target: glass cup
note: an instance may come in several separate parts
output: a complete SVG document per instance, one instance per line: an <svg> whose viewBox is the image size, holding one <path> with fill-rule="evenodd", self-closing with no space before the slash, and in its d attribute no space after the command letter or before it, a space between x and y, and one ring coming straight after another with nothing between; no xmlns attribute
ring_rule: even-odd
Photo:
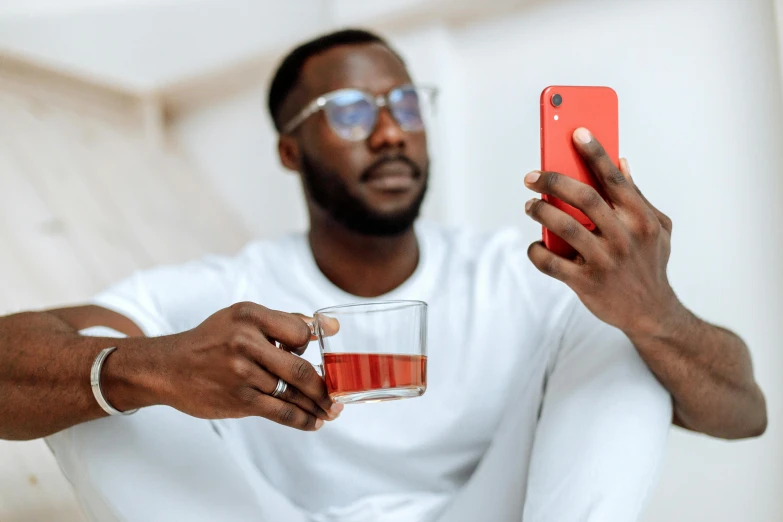
<svg viewBox="0 0 783 522"><path fill-rule="evenodd" d="M323 363L320 368L332 400L342 404L376 402L421 396L425 392L427 383L426 373L427 303L420 301L386 301L358 304L341 305L320 309L314 313L313 330L318 339ZM331 332L338 326L337 332L330 335L325 335L325 329Z"/></svg>

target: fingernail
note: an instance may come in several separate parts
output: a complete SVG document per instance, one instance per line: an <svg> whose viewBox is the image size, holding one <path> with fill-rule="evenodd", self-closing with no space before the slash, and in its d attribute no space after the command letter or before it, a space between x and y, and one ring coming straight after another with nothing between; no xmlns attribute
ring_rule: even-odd
<svg viewBox="0 0 783 522"><path fill-rule="evenodd" d="M575 131L574 135L577 141L583 144L589 144L592 139L592 135L587 129L583 128L579 128Z"/></svg>
<svg viewBox="0 0 783 522"><path fill-rule="evenodd" d="M536 182L540 177L541 173L538 171L532 171L525 176L525 182L528 184L532 184Z"/></svg>
<svg viewBox="0 0 783 522"><path fill-rule="evenodd" d="M535 198L530 200L525 203L525 210L528 214L533 204L536 200Z"/></svg>
<svg viewBox="0 0 783 522"><path fill-rule="evenodd" d="M338 415L342 412L344 408L344 404L338 403L333 403L329 411L332 415Z"/></svg>
<svg viewBox="0 0 783 522"><path fill-rule="evenodd" d="M624 169L629 178L631 177L631 170L630 165L627 159L625 158L621 159L624 163Z"/></svg>
<svg viewBox="0 0 783 522"><path fill-rule="evenodd" d="M324 424L324 421L321 419L317 419L315 423L315 429L316 431L320 429Z"/></svg>

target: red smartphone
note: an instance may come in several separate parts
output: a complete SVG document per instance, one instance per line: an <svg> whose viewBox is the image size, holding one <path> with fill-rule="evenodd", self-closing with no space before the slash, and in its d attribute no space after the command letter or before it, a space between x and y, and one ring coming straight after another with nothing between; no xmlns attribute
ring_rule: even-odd
<svg viewBox="0 0 783 522"><path fill-rule="evenodd" d="M594 187L603 195L601 186L583 162L573 143L572 134L579 127L586 127L602 145L619 169L618 98L616 92L608 87L576 86L549 86L542 91L540 102L541 149L541 171L554 171L573 178ZM553 252L563 257L572 258L576 256L576 252L569 244L547 229L543 227L543 240L546 247ZM558 199L544 194L541 198L572 216L589 230L593 230L595 226L582 212Z"/></svg>

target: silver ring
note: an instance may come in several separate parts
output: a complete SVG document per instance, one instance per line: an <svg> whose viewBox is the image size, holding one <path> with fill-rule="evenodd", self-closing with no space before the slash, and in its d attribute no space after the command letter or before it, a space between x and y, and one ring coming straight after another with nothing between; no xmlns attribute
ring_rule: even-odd
<svg viewBox="0 0 783 522"><path fill-rule="evenodd" d="M277 398L286 392L288 387L288 383L279 377L277 385L275 389L271 394L272 398Z"/></svg>

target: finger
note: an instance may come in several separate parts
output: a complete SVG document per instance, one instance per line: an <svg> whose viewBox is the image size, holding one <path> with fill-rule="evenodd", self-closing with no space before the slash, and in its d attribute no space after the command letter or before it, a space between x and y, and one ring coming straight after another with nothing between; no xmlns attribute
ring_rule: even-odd
<svg viewBox="0 0 783 522"><path fill-rule="evenodd" d="M277 349L268 343L264 346L256 349L253 356L257 363L274 375L278 376L307 396L326 412L335 413L339 410L330 398L323 378L319 376L314 367L306 360L282 350Z"/></svg>
<svg viewBox="0 0 783 522"><path fill-rule="evenodd" d="M330 317L324 314L320 313L316 313L317 324L320 330L320 334L325 337L336 335L340 329L340 323L336 318Z"/></svg>
<svg viewBox="0 0 783 522"><path fill-rule="evenodd" d="M241 367L243 378L254 388L271 395L277 386L278 379L282 378L288 385L281 398L288 401L294 401L301 407L317 415L320 410L333 419L342 411L343 405L332 402L328 395L324 381L309 362L299 357L279 349L270 342L263 333L253 327L247 326L242 333L242 339L243 355L248 359L248 363L252 368ZM275 365L289 365L300 364L304 368L309 368L315 375L312 386L308 387L312 393L304 393L299 385L286 375L275 369ZM325 400L317 401L323 396Z"/></svg>
<svg viewBox="0 0 783 522"><path fill-rule="evenodd" d="M300 354L304 352L311 339L311 332L309 327L296 315L268 309L260 305L250 302L244 302L232 305L235 315L235 320L254 324L269 338L274 340L285 346L290 351Z"/></svg>
<svg viewBox="0 0 783 522"><path fill-rule="evenodd" d="M599 257L601 246L599 238L573 217L552 205L544 201L535 198L528 201L525 206L526 213L535 220L569 244L586 259L591 260Z"/></svg>
<svg viewBox="0 0 783 522"><path fill-rule="evenodd" d="M344 408L344 404L332 403L329 411L326 411L292 385L288 385L283 393L277 397L283 400L295 404L305 411L313 414L319 418L326 420L333 420L338 417Z"/></svg>
<svg viewBox="0 0 783 522"><path fill-rule="evenodd" d="M310 331L310 341L314 341L318 339L315 331L315 319L309 316L303 314L297 313L292 313L290 314L298 318L303 321Z"/></svg>
<svg viewBox="0 0 783 522"><path fill-rule="evenodd" d="M308 397L303 394L294 386L288 385L285 391L276 398L278 398L296 405L303 410L325 420L330 420L336 416L329 414ZM253 364L255 368L251 375L247 381L248 385L261 392L271 396L277 387L279 378L250 361L247 364Z"/></svg>
<svg viewBox="0 0 783 522"><path fill-rule="evenodd" d="M531 189L539 193L553 196L581 211L589 218L604 235L611 235L617 231L620 225L614 212L595 188L570 177L554 172L547 172L533 171L525 176L525 183Z"/></svg>
<svg viewBox="0 0 783 522"><path fill-rule="evenodd" d="M264 333L268 335L295 353L301 355L305 350L311 341L312 333L311 327L297 315L269 309L264 326Z"/></svg>
<svg viewBox="0 0 783 522"><path fill-rule="evenodd" d="M531 244L528 250L528 256L532 263L543 273L549 276L564 282L567 284L578 276L579 272L579 268L577 264L571 261L561 257L547 249L542 242L536 242Z"/></svg>
<svg viewBox="0 0 783 522"><path fill-rule="evenodd" d="M626 178L629 183L634 183L632 178L629 164L626 158L620 158L619 163L619 167L621 172Z"/></svg>
<svg viewBox="0 0 783 522"><path fill-rule="evenodd" d="M628 206L641 204L637 194L632 188L632 185L614 163L602 146L587 129L580 127L574 131L573 142L589 169L598 180L609 198L612 202Z"/></svg>
<svg viewBox="0 0 783 522"><path fill-rule="evenodd" d="M321 335L325 337L332 336L339 332L340 326L339 322L336 318L329 317L323 314L316 314L318 324L321 329ZM311 340L314 341L318 339L317 332L315 331L316 325L316 318L307 316L303 314L295 313L291 315L294 315L300 318L311 330Z"/></svg>
<svg viewBox="0 0 783 522"><path fill-rule="evenodd" d="M626 158L620 158L620 171L627 178L644 202L653 212L663 228L671 235L673 223L670 218L651 203L649 201L644 195L639 188L633 181L631 174L630 166Z"/></svg>
<svg viewBox="0 0 783 522"><path fill-rule="evenodd" d="M339 323L336 319L324 316L319 314L319 321L317 322L314 318L297 313L291 313L295 316L302 320L310 331L310 342L318 340L318 333L315 329L320 328L320 336L327 337L336 334L339 329ZM306 350L310 343L300 347L292 347L273 339L269 336L270 342L274 342L280 348L298 355L302 355Z"/></svg>
<svg viewBox="0 0 783 522"><path fill-rule="evenodd" d="M275 339L270 335L266 337L279 348L298 355L302 355L309 346L310 342L317 340L317 336L315 330L315 326L314 319L299 313L291 313L291 315L301 320L306 326L310 332L310 335L307 343L301 346L290 346Z"/></svg>
<svg viewBox="0 0 783 522"><path fill-rule="evenodd" d="M324 419L319 419L315 416L303 410L296 405L270 396L262 393L259 393L253 404L253 414L261 416L283 425L304 431L316 431L322 427L324 423Z"/></svg>

